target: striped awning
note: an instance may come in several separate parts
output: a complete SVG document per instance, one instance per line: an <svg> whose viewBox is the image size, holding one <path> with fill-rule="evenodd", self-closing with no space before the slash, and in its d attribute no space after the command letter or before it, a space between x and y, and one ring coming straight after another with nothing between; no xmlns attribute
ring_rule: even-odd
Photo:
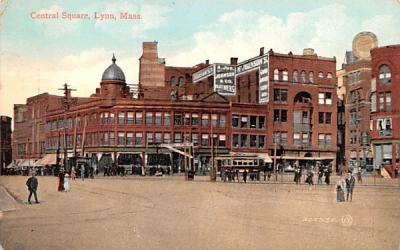
<svg viewBox="0 0 400 250"><path fill-rule="evenodd" d="M42 158L40 159L36 162L35 162L34 166L40 166L55 165L57 162L57 155L55 154L47 154Z"/></svg>

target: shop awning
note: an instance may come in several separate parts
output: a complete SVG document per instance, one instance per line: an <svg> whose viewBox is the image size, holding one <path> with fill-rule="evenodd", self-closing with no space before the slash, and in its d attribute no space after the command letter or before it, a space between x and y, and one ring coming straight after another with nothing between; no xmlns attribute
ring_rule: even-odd
<svg viewBox="0 0 400 250"><path fill-rule="evenodd" d="M265 163L271 163L273 162L269 155L266 153L262 154L259 154L257 155L259 159L260 158L263 159Z"/></svg>
<svg viewBox="0 0 400 250"><path fill-rule="evenodd" d="M36 160L37 159L26 159L18 166L25 167L30 167L34 166L34 164Z"/></svg>
<svg viewBox="0 0 400 250"><path fill-rule="evenodd" d="M10 169L15 167L14 163L11 163L9 164L4 168L9 169Z"/></svg>
<svg viewBox="0 0 400 250"><path fill-rule="evenodd" d="M55 165L57 162L57 155L55 154L47 154L42 158L40 159L36 162L35 162L34 166L38 166Z"/></svg>

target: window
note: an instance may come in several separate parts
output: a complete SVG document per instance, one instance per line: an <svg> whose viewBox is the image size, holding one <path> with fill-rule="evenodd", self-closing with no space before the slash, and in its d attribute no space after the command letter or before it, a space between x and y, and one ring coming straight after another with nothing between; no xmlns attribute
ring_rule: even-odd
<svg viewBox="0 0 400 250"><path fill-rule="evenodd" d="M126 144L129 145L133 145L133 133L127 133L126 136Z"/></svg>
<svg viewBox="0 0 400 250"><path fill-rule="evenodd" d="M171 137L170 133L164 133L163 138L163 143L168 144L172 143L171 142Z"/></svg>
<svg viewBox="0 0 400 250"><path fill-rule="evenodd" d="M306 83L306 73L307 72L303 71L301 73L301 83Z"/></svg>
<svg viewBox="0 0 400 250"><path fill-rule="evenodd" d="M211 117L211 122L213 127L217 127L217 123L218 119L217 121L218 115L216 114L212 114Z"/></svg>
<svg viewBox="0 0 400 250"><path fill-rule="evenodd" d="M280 70L276 69L274 71L274 78L273 76L274 81L279 81L279 71Z"/></svg>
<svg viewBox="0 0 400 250"><path fill-rule="evenodd" d="M172 77L171 78L170 82L171 84L172 85L176 85L177 84L177 80L174 76Z"/></svg>
<svg viewBox="0 0 400 250"><path fill-rule="evenodd" d="M180 133L174 133L174 143L181 143L182 141L182 134Z"/></svg>
<svg viewBox="0 0 400 250"><path fill-rule="evenodd" d="M155 115L155 124L156 126L160 126L161 124L161 112L156 112Z"/></svg>
<svg viewBox="0 0 400 250"><path fill-rule="evenodd" d="M79 117L76 117L76 127L79 127L77 128L81 127L81 117L77 116Z"/></svg>
<svg viewBox="0 0 400 250"><path fill-rule="evenodd" d="M285 69L282 73L282 81L283 81L287 82L288 80L288 71L286 70Z"/></svg>
<svg viewBox="0 0 400 250"><path fill-rule="evenodd" d="M132 112L127 112L127 124L133 124L134 120L134 113Z"/></svg>
<svg viewBox="0 0 400 250"><path fill-rule="evenodd" d="M125 112L119 112L118 115L118 124L124 124L125 120Z"/></svg>
<svg viewBox="0 0 400 250"><path fill-rule="evenodd" d="M171 122L171 117L170 113L164 113L164 126L170 126Z"/></svg>
<svg viewBox="0 0 400 250"><path fill-rule="evenodd" d="M318 134L318 144L320 148L323 148L328 147L332 145L332 135L330 134Z"/></svg>
<svg viewBox="0 0 400 250"><path fill-rule="evenodd" d="M209 144L209 138L208 134L202 134L202 138L201 145L204 146L208 146Z"/></svg>
<svg viewBox="0 0 400 250"><path fill-rule="evenodd" d="M109 124L114 124L114 119L115 121L114 117L114 113L110 113L109 118Z"/></svg>
<svg viewBox="0 0 400 250"><path fill-rule="evenodd" d="M234 134L232 138L232 146L235 147L239 147L239 136L238 134Z"/></svg>
<svg viewBox="0 0 400 250"><path fill-rule="evenodd" d="M279 102L287 102L287 90L285 89L274 89L274 101Z"/></svg>
<svg viewBox="0 0 400 250"><path fill-rule="evenodd" d="M325 115L325 123L327 124L331 124L331 120L332 122L331 118L332 114L331 112L326 112Z"/></svg>
<svg viewBox="0 0 400 250"><path fill-rule="evenodd" d="M281 110L281 122L287 122L287 110Z"/></svg>
<svg viewBox="0 0 400 250"><path fill-rule="evenodd" d="M198 126L198 114L192 114L192 126Z"/></svg>
<svg viewBox="0 0 400 250"><path fill-rule="evenodd" d="M232 127L238 127L239 125L239 116L237 115L233 115L232 118Z"/></svg>
<svg viewBox="0 0 400 250"><path fill-rule="evenodd" d="M247 139L247 135L243 134L241 135L240 136L240 147L247 147L248 145Z"/></svg>
<svg viewBox="0 0 400 250"><path fill-rule="evenodd" d="M151 112L146 112L146 125L151 125L153 122L153 113Z"/></svg>
<svg viewBox="0 0 400 250"><path fill-rule="evenodd" d="M387 84L391 82L391 73L389 67L386 65L382 65L379 69L379 80L381 84Z"/></svg>
<svg viewBox="0 0 400 250"><path fill-rule="evenodd" d="M370 106L371 112L376 112L377 107L376 100L376 93L372 93L371 96L371 108Z"/></svg>
<svg viewBox="0 0 400 250"><path fill-rule="evenodd" d="M314 83L314 75L312 71L310 72L309 73L309 81L310 83Z"/></svg>
<svg viewBox="0 0 400 250"><path fill-rule="evenodd" d="M327 79L332 79L333 77L332 73L328 72L330 73L327 73Z"/></svg>
<svg viewBox="0 0 400 250"><path fill-rule="evenodd" d="M226 145L226 135L219 135L218 146L223 147L227 146Z"/></svg>
<svg viewBox="0 0 400 250"><path fill-rule="evenodd" d="M257 126L257 116L250 116L250 128L254 128L254 130Z"/></svg>
<svg viewBox="0 0 400 250"><path fill-rule="evenodd" d="M207 114L202 114L202 127L208 127L208 125L209 115Z"/></svg>
<svg viewBox="0 0 400 250"><path fill-rule="evenodd" d="M332 93L328 92L324 93L319 93L318 96L318 103L320 104L324 104L331 105L332 103Z"/></svg>
<svg viewBox="0 0 400 250"><path fill-rule="evenodd" d="M318 78L322 79L324 77L323 72L319 72L318 74Z"/></svg>
<svg viewBox="0 0 400 250"><path fill-rule="evenodd" d="M257 136L255 135L250 135L250 146L251 148L255 148L257 145Z"/></svg>
<svg viewBox="0 0 400 250"><path fill-rule="evenodd" d="M300 144L300 134L298 133L294 133L293 136L293 143L295 146L299 146Z"/></svg>
<svg viewBox="0 0 400 250"><path fill-rule="evenodd" d="M241 116L241 128L247 128L248 126L248 117L246 116Z"/></svg>
<svg viewBox="0 0 400 250"><path fill-rule="evenodd" d="M318 121L319 119L319 124L323 124L324 122L324 112L319 112L319 117Z"/></svg>
<svg viewBox="0 0 400 250"><path fill-rule="evenodd" d="M178 125L176 126L182 125L182 120L183 116L182 113L176 112L174 114L174 125Z"/></svg>
<svg viewBox="0 0 400 250"><path fill-rule="evenodd" d="M184 125L186 126L190 126L191 125L190 122L190 114L189 113L185 113L184 118Z"/></svg>
<svg viewBox="0 0 400 250"><path fill-rule="evenodd" d="M302 144L308 146L309 144L309 134L307 133L302 133Z"/></svg>
<svg viewBox="0 0 400 250"><path fill-rule="evenodd" d="M77 135L76 139L76 143L77 145L75 146L80 147L81 145L81 143L82 139L81 141L82 136L80 135L81 134Z"/></svg>
<svg viewBox="0 0 400 250"><path fill-rule="evenodd" d="M226 120L226 116L222 114L221 113L219 123L219 127L224 128L225 128Z"/></svg>
<svg viewBox="0 0 400 250"><path fill-rule="evenodd" d="M115 143L115 139L114 132L110 132L109 135L109 141L110 145L114 145Z"/></svg>
<svg viewBox="0 0 400 250"><path fill-rule="evenodd" d="M298 74L297 70L294 70L293 72L292 81L293 83L297 83L298 81Z"/></svg>
<svg viewBox="0 0 400 250"><path fill-rule="evenodd" d="M162 133L155 133L155 143L157 144L161 144L162 137Z"/></svg>
<svg viewBox="0 0 400 250"><path fill-rule="evenodd" d="M179 77L179 80L178 81L180 86L183 86L184 84L184 78L183 77Z"/></svg>
<svg viewBox="0 0 400 250"><path fill-rule="evenodd" d="M194 133L192 135L192 142L194 146L198 146L198 134Z"/></svg>
<svg viewBox="0 0 400 250"><path fill-rule="evenodd" d="M391 94L390 92L386 92L386 100L385 98L386 106L386 112L391 112Z"/></svg>
<svg viewBox="0 0 400 250"><path fill-rule="evenodd" d="M142 112L136 112L135 117L135 124L137 125L141 125L142 123Z"/></svg>
<svg viewBox="0 0 400 250"><path fill-rule="evenodd" d="M259 135L258 140L258 148L264 148L265 146L265 136L263 135Z"/></svg>
<svg viewBox="0 0 400 250"><path fill-rule="evenodd" d="M136 133L135 136L135 144L138 145L142 145L143 143L143 137L142 133Z"/></svg>
<svg viewBox="0 0 400 250"><path fill-rule="evenodd" d="M125 145L125 137L124 139L125 134L122 132L118 132L118 145Z"/></svg>
<svg viewBox="0 0 400 250"><path fill-rule="evenodd" d="M153 145L153 133L149 132L151 133L146 133L146 144L149 145Z"/></svg>
<svg viewBox="0 0 400 250"><path fill-rule="evenodd" d="M266 128L265 127L265 116L259 116L258 127L260 129Z"/></svg>
<svg viewBox="0 0 400 250"><path fill-rule="evenodd" d="M385 94L383 93L379 93L379 111L382 112L384 111L385 107L385 102L384 104L385 98Z"/></svg>

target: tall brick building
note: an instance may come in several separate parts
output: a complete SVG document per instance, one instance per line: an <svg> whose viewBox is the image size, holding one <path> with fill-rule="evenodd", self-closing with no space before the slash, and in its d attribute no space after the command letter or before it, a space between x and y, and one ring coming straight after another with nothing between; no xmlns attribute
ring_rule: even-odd
<svg viewBox="0 0 400 250"><path fill-rule="evenodd" d="M236 58L231 58L229 63L211 63L207 60L193 67L180 67L166 66L163 58L158 57L157 42L144 42L140 64L138 97L126 83L123 71L117 64L114 56L111 64L103 73L99 88L88 98L76 98L68 97L69 109L65 114L61 97L43 96L57 103L44 107L40 117L45 119L45 124L41 122L40 142L45 139L45 149L47 154L54 154L66 144L69 155L77 154L91 157L101 167L111 162L152 165L156 162L180 167L182 159L174 150L164 145L173 143L178 144L193 143L194 164L196 168L205 170L210 166L211 147L215 146L215 155L244 154L269 155L284 165L296 165L310 166L319 163L336 165L336 143L337 131L335 58L325 58L317 56L312 49L307 49L303 55L281 54L271 50L265 53L262 47L257 56L241 62ZM18 127L18 144L28 143L28 138L35 138L39 135L24 135L23 126L31 127L29 120L24 123L15 123ZM31 110L35 105L29 98L25 109ZM64 141L64 125L66 130ZM279 152L275 158L275 151Z"/></svg>
<svg viewBox="0 0 400 250"><path fill-rule="evenodd" d="M12 146L11 140L12 136L11 125L11 117L5 116L0 116L0 175L2 175L4 170L6 166L11 163L12 159Z"/></svg>
<svg viewBox="0 0 400 250"><path fill-rule="evenodd" d="M393 45L376 48L371 50L371 59L372 57L371 69L372 73L371 78L371 115L370 126L372 141L374 156L374 164L378 167L384 167L393 177L400 166L400 98L398 98L400 95L400 45Z"/></svg>

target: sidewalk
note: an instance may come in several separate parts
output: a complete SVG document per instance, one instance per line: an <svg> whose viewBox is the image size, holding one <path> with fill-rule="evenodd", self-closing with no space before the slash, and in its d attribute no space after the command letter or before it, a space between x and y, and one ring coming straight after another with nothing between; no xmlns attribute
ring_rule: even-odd
<svg viewBox="0 0 400 250"><path fill-rule="evenodd" d="M0 185L0 213L3 212L12 211L17 209L17 205L18 205L16 201L7 191L4 187ZM0 245L0 250L1 250L1 246ZM1 219L1 215L0 215L0 219Z"/></svg>

